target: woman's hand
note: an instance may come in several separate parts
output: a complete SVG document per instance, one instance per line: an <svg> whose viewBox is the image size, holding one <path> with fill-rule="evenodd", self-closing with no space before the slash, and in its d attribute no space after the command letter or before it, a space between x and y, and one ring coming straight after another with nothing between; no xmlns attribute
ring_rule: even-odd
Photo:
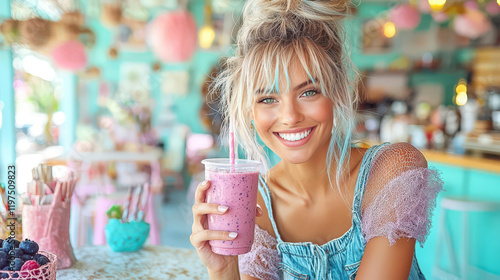
<svg viewBox="0 0 500 280"><path fill-rule="evenodd" d="M198 185L195 195L195 203L192 208L194 220L192 227L192 233L190 237L190 241L197 251L198 255L209 271L217 274L222 273L226 269L231 269L231 265L236 265L238 261L238 256L228 256L216 254L212 252L209 240L232 240L237 236L232 233L224 231L218 231L208 230L207 221L207 214L213 214L224 215L228 210L227 206L207 203L205 203L206 196L206 192L210 185L210 181L204 181ZM259 217L263 215L263 211L258 204L257 206L256 216Z"/></svg>

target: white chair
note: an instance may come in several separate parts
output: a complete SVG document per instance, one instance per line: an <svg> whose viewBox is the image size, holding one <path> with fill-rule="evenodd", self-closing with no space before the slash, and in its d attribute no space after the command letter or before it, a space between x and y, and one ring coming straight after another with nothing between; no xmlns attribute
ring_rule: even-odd
<svg viewBox="0 0 500 280"><path fill-rule="evenodd" d="M500 211L500 202L475 200L463 197L444 197L441 202L442 211L438 229L438 238L436 246L435 262L432 274L432 279L461 280L471 279L471 274L476 279L500 280L500 275L496 275L469 264L468 260L469 252L469 212L491 212ZM450 234L446 226L446 214L447 210L462 212L463 234L461 244L463 251L462 257L459 266L456 255L451 242ZM446 246L451 264L451 272L446 271L440 267L441 253L442 245ZM441 244L444 240L445 244Z"/></svg>

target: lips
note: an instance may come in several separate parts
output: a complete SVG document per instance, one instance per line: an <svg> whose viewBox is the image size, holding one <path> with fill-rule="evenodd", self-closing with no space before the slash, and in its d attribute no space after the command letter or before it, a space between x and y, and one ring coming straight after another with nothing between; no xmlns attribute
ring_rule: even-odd
<svg viewBox="0 0 500 280"><path fill-rule="evenodd" d="M285 146L290 147L298 147L303 145L307 143L311 137L316 127L311 127L309 128L299 129L276 132L273 133Z"/></svg>

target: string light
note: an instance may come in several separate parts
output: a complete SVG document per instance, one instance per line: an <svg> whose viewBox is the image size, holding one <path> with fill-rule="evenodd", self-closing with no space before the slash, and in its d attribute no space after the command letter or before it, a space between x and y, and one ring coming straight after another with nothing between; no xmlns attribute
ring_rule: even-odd
<svg viewBox="0 0 500 280"><path fill-rule="evenodd" d="M461 106L465 105L467 102L467 98L468 100L467 94L464 92L459 92L461 93L457 94L456 101L456 105Z"/></svg>
<svg viewBox="0 0 500 280"><path fill-rule="evenodd" d="M212 21L212 11L210 3L210 1L206 1L205 6L205 22L198 35L199 37L199 43L201 47L202 48L207 49L211 47L214 41L215 37L215 33Z"/></svg>
<svg viewBox="0 0 500 280"><path fill-rule="evenodd" d="M468 99L467 92L467 84L465 80L464 79L460 79L455 88L455 95L453 99L453 103L454 103L458 106L462 106L466 104Z"/></svg>
<svg viewBox="0 0 500 280"><path fill-rule="evenodd" d="M387 38L391 38L395 36L396 32L395 24L394 23L389 21L384 24L384 34Z"/></svg>
<svg viewBox="0 0 500 280"><path fill-rule="evenodd" d="M212 26L206 26L203 26L199 32L199 38L200 46L205 49L207 49L211 47L213 42L215 38L215 34L214 30Z"/></svg>
<svg viewBox="0 0 500 280"><path fill-rule="evenodd" d="M446 2L446 0L428 0L430 6L433 11L436 12L441 11L444 6ZM500 1L500 0L496 0L499 1Z"/></svg>

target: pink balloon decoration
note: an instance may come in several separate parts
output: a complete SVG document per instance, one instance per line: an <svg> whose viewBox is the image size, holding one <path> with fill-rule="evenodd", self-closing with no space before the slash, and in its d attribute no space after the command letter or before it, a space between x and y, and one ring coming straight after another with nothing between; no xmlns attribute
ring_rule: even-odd
<svg viewBox="0 0 500 280"><path fill-rule="evenodd" d="M442 12L437 12L439 13L433 13L431 14L434 20L435 21L439 23L441 23L447 20L448 20L448 15L446 13Z"/></svg>
<svg viewBox="0 0 500 280"><path fill-rule="evenodd" d="M418 10L409 4L401 4L391 9L391 16L393 21L397 28L404 30L411 30L415 28L420 24L421 16Z"/></svg>
<svg viewBox="0 0 500 280"><path fill-rule="evenodd" d="M474 10L466 9L465 13L456 16L453 23L455 32L460 35L472 39L476 39L490 30L492 26L490 21L487 16L478 10Z"/></svg>
<svg viewBox="0 0 500 280"><path fill-rule="evenodd" d="M154 53L158 58L164 62L180 62L189 60L195 52L197 45L197 30L195 21L189 12L182 10L169 12L161 14L152 22L148 31L148 41L151 45Z"/></svg>
<svg viewBox="0 0 500 280"><path fill-rule="evenodd" d="M431 6L430 5L428 1L429 0L419 0L419 4L418 2L420 12L425 13L423 14L428 14L432 12Z"/></svg>
<svg viewBox="0 0 500 280"><path fill-rule="evenodd" d="M500 6L496 1L492 1L488 3L485 8L488 13L493 16L500 14Z"/></svg>
<svg viewBox="0 0 500 280"><path fill-rule="evenodd" d="M56 46L53 50L51 55L55 66L60 69L72 71L76 71L84 69L87 63L87 57L84 45L78 41L71 40L62 43Z"/></svg>
<svg viewBox="0 0 500 280"><path fill-rule="evenodd" d="M479 8L478 4L475 0L473 1L474 0L469 0L464 3L464 7L471 10L478 10Z"/></svg>

